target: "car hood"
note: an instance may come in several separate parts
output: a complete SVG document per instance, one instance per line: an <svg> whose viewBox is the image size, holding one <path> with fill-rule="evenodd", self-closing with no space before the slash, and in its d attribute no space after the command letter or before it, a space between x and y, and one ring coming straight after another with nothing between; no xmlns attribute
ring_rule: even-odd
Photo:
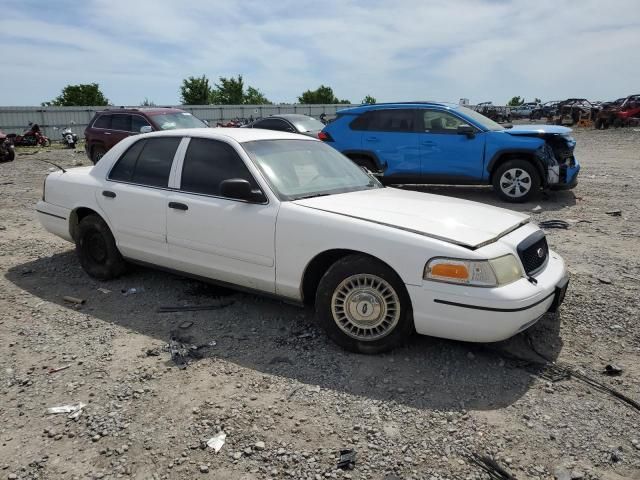
<svg viewBox="0 0 640 480"><path fill-rule="evenodd" d="M571 133L572 129L566 127L554 125L514 125L513 127L505 130L504 131L509 134L514 135L549 134L561 135Z"/></svg>
<svg viewBox="0 0 640 480"><path fill-rule="evenodd" d="M529 216L520 213L479 203L444 196L391 188L377 189L331 195L293 201L298 205L372 222L435 238L473 249L491 243L529 221Z"/></svg>

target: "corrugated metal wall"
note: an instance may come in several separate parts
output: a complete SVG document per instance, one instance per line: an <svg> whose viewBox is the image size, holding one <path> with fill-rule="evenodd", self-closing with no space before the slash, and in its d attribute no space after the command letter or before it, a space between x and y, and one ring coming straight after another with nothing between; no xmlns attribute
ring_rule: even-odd
<svg viewBox="0 0 640 480"><path fill-rule="evenodd" d="M38 123L46 135L53 140L57 140L61 133L53 128L66 128L73 121L72 130L82 138L86 126L97 111L104 110L106 107L0 107L0 129L6 133L21 133L28 128L28 122ZM237 118L258 118L280 113L299 113L313 116L317 118L321 113L326 113L329 118L333 117L337 110L349 107L351 105L330 105L231 105L175 106L190 112L199 118L208 121L213 126L218 122L228 121Z"/></svg>

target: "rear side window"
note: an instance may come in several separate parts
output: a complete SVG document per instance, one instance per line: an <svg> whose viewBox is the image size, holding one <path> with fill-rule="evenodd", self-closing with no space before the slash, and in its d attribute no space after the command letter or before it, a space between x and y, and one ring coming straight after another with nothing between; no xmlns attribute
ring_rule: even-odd
<svg viewBox="0 0 640 480"><path fill-rule="evenodd" d="M98 128L107 129L111 128L111 115L101 115L101 116L97 118L93 125L94 128Z"/></svg>
<svg viewBox="0 0 640 480"><path fill-rule="evenodd" d="M367 130L369 121L372 112L366 112L360 115L354 120L350 123L350 128L353 130Z"/></svg>
<svg viewBox="0 0 640 480"><path fill-rule="evenodd" d="M112 116L111 128L112 130L125 131L127 132L131 130L131 116L124 114L116 114Z"/></svg>
<svg viewBox="0 0 640 480"><path fill-rule="evenodd" d="M390 109L388 110L376 110L367 112L352 121L350 125L351 129L356 130L378 131L397 132L412 132L416 131L416 111L411 109Z"/></svg>
<svg viewBox="0 0 640 480"><path fill-rule="evenodd" d="M228 179L240 178L249 181L253 189L258 187L253 177L240 157L231 146L223 142L199 138L191 138L185 157L181 178L181 190L189 192L219 196L219 187L221 182Z"/></svg>
<svg viewBox="0 0 640 480"><path fill-rule="evenodd" d="M170 172L174 156L181 139L180 137L167 137L165 138L153 138L140 141L131 146L119 160L111 172L109 179L128 182L149 186L167 187Z"/></svg>

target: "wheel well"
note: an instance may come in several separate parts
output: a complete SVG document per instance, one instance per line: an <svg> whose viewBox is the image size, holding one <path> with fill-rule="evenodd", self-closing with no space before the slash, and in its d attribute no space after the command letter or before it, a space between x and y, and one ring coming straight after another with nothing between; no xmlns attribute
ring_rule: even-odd
<svg viewBox="0 0 640 480"><path fill-rule="evenodd" d="M72 211L69 217L69 230L71 237L75 240L77 228L82 219L89 215L95 215L100 216L97 212L87 207L79 207Z"/></svg>
<svg viewBox="0 0 640 480"><path fill-rule="evenodd" d="M363 255L368 256L375 260L384 264L395 272L395 270L385 262L374 256L360 251L345 249L334 249L323 252L319 254L311 260L305 269L302 282L302 296L303 302L307 305L312 305L315 301L315 296L320 280L331 266L337 261L344 257L351 255Z"/></svg>
<svg viewBox="0 0 640 480"><path fill-rule="evenodd" d="M546 177L539 163L534 154L526 152L509 152L501 155L494 163L490 172L489 184L492 184L494 179L494 175L500 166L507 162L507 161L519 159L529 161L535 166L537 171L540 176L541 184L546 185Z"/></svg>

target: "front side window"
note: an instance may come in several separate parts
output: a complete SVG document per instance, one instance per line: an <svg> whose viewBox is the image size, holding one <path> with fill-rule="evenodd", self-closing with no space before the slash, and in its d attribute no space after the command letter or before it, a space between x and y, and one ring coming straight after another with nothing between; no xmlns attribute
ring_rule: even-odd
<svg viewBox="0 0 640 480"><path fill-rule="evenodd" d="M255 190L258 186L243 161L231 145L219 141L199 138L191 138L184 160L181 178L181 190L188 192L219 196L220 192L220 183L225 180L238 178L247 180Z"/></svg>
<svg viewBox="0 0 640 480"><path fill-rule="evenodd" d="M145 126L150 126L150 124L144 118L144 117L137 115L132 115L131 120L132 118L131 131L131 132L138 133L140 133L141 128Z"/></svg>
<svg viewBox="0 0 640 480"><path fill-rule="evenodd" d="M424 131L427 133L442 134L452 133L450 134L457 134L457 128L461 125L468 123L451 114L446 112L435 110L423 110Z"/></svg>
<svg viewBox="0 0 640 480"><path fill-rule="evenodd" d="M111 128L111 115L102 115L94 122L93 127L96 128L107 129Z"/></svg>
<svg viewBox="0 0 640 480"><path fill-rule="evenodd" d="M112 116L111 129L114 130L129 132L131 129L131 116L126 114L115 114Z"/></svg>
<svg viewBox="0 0 640 480"><path fill-rule="evenodd" d="M134 143L117 162L109 176L109 180L123 181L142 185L160 187L167 187L170 171L174 156L181 139L180 137L162 137L145 139Z"/></svg>

